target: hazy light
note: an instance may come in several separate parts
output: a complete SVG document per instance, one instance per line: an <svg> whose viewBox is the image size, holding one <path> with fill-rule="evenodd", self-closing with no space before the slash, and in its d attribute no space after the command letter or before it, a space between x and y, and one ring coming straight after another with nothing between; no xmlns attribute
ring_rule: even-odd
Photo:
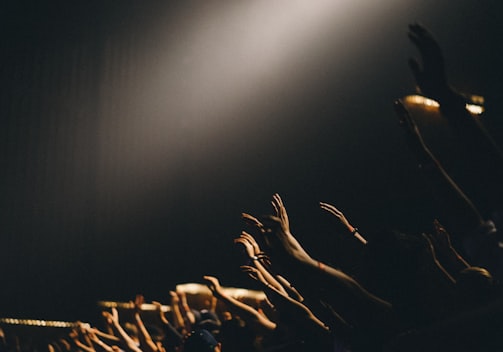
<svg viewBox="0 0 503 352"><path fill-rule="evenodd" d="M226 287L222 287L223 291L227 294L235 298L243 297L241 298L260 299L265 299L265 294L261 291L252 290L243 288ZM202 284L194 283L176 284L176 291L182 291L187 294L191 294L195 295L198 294L211 295L211 292L207 286Z"/></svg>
<svg viewBox="0 0 503 352"><path fill-rule="evenodd" d="M385 6L376 2L341 0L283 0L277 1L255 0L243 2L203 2L197 6L183 6L172 20L165 23L162 12L146 33L132 35L130 49L116 48L118 40L109 40L105 58L106 77L102 88L103 120L100 130L99 191L105 201L109 199L120 205L147 202L161 188L172 182L181 168L195 166L188 172L198 174L206 161L217 159L220 164L236 156L232 140L243 136L243 131L257 132L256 119L266 115L290 123L284 107L312 94L313 87L318 87L330 71L342 71L354 64L355 56L365 55L371 45L376 45L370 35L378 22L390 16L390 8L401 6L399 0L389 0ZM341 83L340 93L345 91L346 83Z"/></svg>
<svg viewBox="0 0 503 352"><path fill-rule="evenodd" d="M484 110L483 106L476 105L472 104L466 104L465 107L469 112L473 114L478 115L482 114L484 111Z"/></svg>
<svg viewBox="0 0 503 352"><path fill-rule="evenodd" d="M134 309L134 303L128 302L103 301L99 301L98 306L105 308L109 308L130 309ZM159 309L156 305L148 303L143 303L140 308L141 310L146 311L154 311ZM160 309L164 312L168 312L171 311L171 306L161 305Z"/></svg>
<svg viewBox="0 0 503 352"><path fill-rule="evenodd" d="M409 95L404 98L405 102L412 104L421 105L427 108L439 109L440 105L437 101L420 95ZM466 110L472 114L476 115L480 115L484 112L484 108L482 105L470 104L465 105ZM471 100L475 103L484 103L484 98L480 96L470 96Z"/></svg>
<svg viewBox="0 0 503 352"><path fill-rule="evenodd" d="M420 95L409 95L404 98L405 102L418 105L423 105L427 107L430 107L437 108L440 106L438 102L432 99L430 99Z"/></svg>
<svg viewBox="0 0 503 352"><path fill-rule="evenodd" d="M28 319L6 318L0 318L0 324L32 326L45 327L69 328L74 328L80 326L89 326L89 323L70 322L60 321L42 320L36 319Z"/></svg>

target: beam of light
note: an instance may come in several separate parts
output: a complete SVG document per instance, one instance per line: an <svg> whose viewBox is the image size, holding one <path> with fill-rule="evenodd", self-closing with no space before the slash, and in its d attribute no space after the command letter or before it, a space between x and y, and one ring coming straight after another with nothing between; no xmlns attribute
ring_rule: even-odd
<svg viewBox="0 0 503 352"><path fill-rule="evenodd" d="M216 130L227 131L226 126L235 117L232 113L243 113L242 107L249 108L275 97L279 98L287 96L304 85L307 94L308 85L312 80L313 68L323 71L351 63L348 49L362 45L367 38L357 38L363 29L364 25L356 30L352 27L355 18L375 16L386 9L347 0L339 1L324 0L310 1L297 0L287 1L262 1L231 3L210 3L190 15L190 20L181 20L179 24L180 37L176 40L171 40L163 52L156 47L157 54L164 58L155 72L155 77L143 76L149 81L144 97L148 106L156 106L156 110L166 112L171 116L183 116L184 126L197 131L206 130L211 133ZM340 43L337 62L326 63L324 56L326 48Z"/></svg>
<svg viewBox="0 0 503 352"><path fill-rule="evenodd" d="M221 160L233 153L231 140L242 136L243 129L257 130L254 122L264 111L290 123L281 113L284 106L306 95L325 78L327 72L351 65L356 52L360 53L373 43L371 34L378 22L389 16L389 8L396 8L398 0L390 0L384 5L365 2L322 0L311 1L297 0L271 1L260 0L243 2L205 2L199 6L185 6L172 23L152 25L146 41L141 35L129 53L131 59L121 58L122 53L116 54L107 67L113 78L103 86L104 120L101 131L102 171L106 179L99 182L103 187L103 194L111 193L110 198L120 198L142 190L130 185L140 180L153 191L165 185L177 164L211 159L217 157ZM339 47L335 63L333 47ZM111 167L117 168L116 174L109 173ZM136 62L133 68L127 66L128 62ZM113 53L113 40L109 46Z"/></svg>

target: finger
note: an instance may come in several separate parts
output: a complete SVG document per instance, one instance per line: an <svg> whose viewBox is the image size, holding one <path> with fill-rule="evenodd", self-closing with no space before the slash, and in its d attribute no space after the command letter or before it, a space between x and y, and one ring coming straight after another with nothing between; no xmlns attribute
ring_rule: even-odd
<svg viewBox="0 0 503 352"><path fill-rule="evenodd" d="M264 231L268 233L272 232L272 227L276 227L281 225L281 221L280 217L270 215L266 215L266 216L261 217L261 219L264 225Z"/></svg>
<svg viewBox="0 0 503 352"><path fill-rule="evenodd" d="M242 231L241 236L242 237L248 240L249 242L254 243L256 242L253 236L248 233L244 231Z"/></svg>
<svg viewBox="0 0 503 352"><path fill-rule="evenodd" d="M283 208L284 206L283 202L279 194L277 193L276 192L273 196L273 198L277 204L279 208Z"/></svg>
<svg viewBox="0 0 503 352"><path fill-rule="evenodd" d="M320 202L320 206L321 208L330 212L337 216L343 215L341 214L343 213L334 206L330 204L326 203Z"/></svg>
<svg viewBox="0 0 503 352"><path fill-rule="evenodd" d="M276 213L276 215L278 215L280 210L281 206L279 202L277 196L276 198L276 194L274 194L271 203Z"/></svg>
<svg viewBox="0 0 503 352"><path fill-rule="evenodd" d="M273 201L271 201L271 204L273 208L276 215L280 214L279 213L279 209L277 204Z"/></svg>
<svg viewBox="0 0 503 352"><path fill-rule="evenodd" d="M242 238L238 238L234 239L234 241L235 244L240 244L244 246L245 248L245 249L250 246L250 245L246 239Z"/></svg>
<svg viewBox="0 0 503 352"><path fill-rule="evenodd" d="M246 213L242 213L242 219L246 221L250 224L255 226L259 228L263 228L263 224L255 217L251 215Z"/></svg>

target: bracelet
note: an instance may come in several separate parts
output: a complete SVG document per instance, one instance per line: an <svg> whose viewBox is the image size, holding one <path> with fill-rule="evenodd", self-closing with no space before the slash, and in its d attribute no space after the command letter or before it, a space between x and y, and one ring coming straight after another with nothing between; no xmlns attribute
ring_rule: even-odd
<svg viewBox="0 0 503 352"><path fill-rule="evenodd" d="M358 228L354 227L352 231L351 232L353 235L357 233L358 233Z"/></svg>
<svg viewBox="0 0 503 352"><path fill-rule="evenodd" d="M258 256L251 256L250 259L254 260L258 260L259 259Z"/></svg>

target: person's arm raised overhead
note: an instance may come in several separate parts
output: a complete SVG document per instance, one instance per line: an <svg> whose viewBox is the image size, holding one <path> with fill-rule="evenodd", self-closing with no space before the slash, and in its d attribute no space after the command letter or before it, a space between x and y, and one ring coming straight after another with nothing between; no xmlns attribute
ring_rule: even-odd
<svg viewBox="0 0 503 352"><path fill-rule="evenodd" d="M185 321L184 321L182 313L180 309L180 299L178 295L175 291L170 291L171 301L171 307L176 328L183 331L186 330Z"/></svg>
<svg viewBox="0 0 503 352"><path fill-rule="evenodd" d="M428 176L435 184L439 184L436 188L438 194L442 194L445 198L455 202L465 211L460 220L468 220L467 224L473 228L480 226L484 223L484 219L477 208L471 200L451 177L444 168L440 162L434 155L426 144L418 127L413 118L403 104L401 100L396 100L394 104L395 111L398 116L400 124L405 130L408 143L416 155L420 166L423 171L428 172Z"/></svg>
<svg viewBox="0 0 503 352"><path fill-rule="evenodd" d="M275 250L279 252L282 257L287 259L289 264L295 266L296 271L304 275L303 279L309 278L314 281L328 279L331 284L337 292L346 296L361 299L364 301L371 302L387 309L391 307L389 303L373 295L366 290L354 279L340 270L334 268L318 260L311 257L296 238L292 234L290 230L290 225L286 209L283 202L278 194L274 194L272 204L278 216L265 216L261 218L261 222L263 229L263 233L269 236L273 236L278 240L279 244ZM308 291L301 288L302 292ZM302 282L297 280L295 282Z"/></svg>
<svg viewBox="0 0 503 352"><path fill-rule="evenodd" d="M208 288L210 289L214 296L226 303L229 309L230 310L236 312L247 322L253 325L255 329L258 329L271 331L276 329L276 324L252 307L242 302L227 294L221 286L219 280L213 276L203 276L204 280L206 280Z"/></svg>
<svg viewBox="0 0 503 352"><path fill-rule="evenodd" d="M259 259L258 254L260 253L260 249L254 238L249 234L243 231L240 236L234 240L234 243L243 245L248 256L255 267L259 270L269 283L279 290L285 294L287 294L285 290L282 286L276 279L262 264Z"/></svg>
<svg viewBox="0 0 503 352"><path fill-rule="evenodd" d="M449 232L445 228L436 218L433 223L434 231L429 237L433 244L435 248L436 253L439 259L443 264L450 274L454 276L461 271L471 266L458 252L452 244Z"/></svg>
<svg viewBox="0 0 503 352"><path fill-rule="evenodd" d="M241 269L249 275L253 279L257 281L263 285L268 294L273 296L272 300L277 303L280 304L284 311L288 311L288 316L310 325L314 325L316 328L325 332L329 332L328 326L312 313L312 312L308 307L278 290L272 285L270 285L266 278L262 274L259 270L251 266L242 266Z"/></svg>
<svg viewBox="0 0 503 352"><path fill-rule="evenodd" d="M155 301L151 303L154 304L159 314L159 318L162 325L166 334L166 341L173 346L181 346L183 339L183 337L170 322L167 318L166 315L162 309L162 303Z"/></svg>
<svg viewBox="0 0 503 352"><path fill-rule="evenodd" d="M445 70L445 63L443 54L440 46L431 32L426 29L423 25L416 23L409 25L408 37L418 50L421 57L422 65L416 58L409 58L409 66L415 79L417 86L422 94L437 101L440 105L441 112L446 117L450 124L461 137L464 143L468 143L474 148L481 148L480 152L490 152L498 163L503 163L503 152L484 127L479 119L475 119L466 109L466 105L472 102L466 96L456 90L449 84Z"/></svg>
<svg viewBox="0 0 503 352"><path fill-rule="evenodd" d="M350 233L362 243L365 245L367 244L367 241L362 235L359 231L357 227L352 226L350 223L343 213L338 209L334 206L330 204L322 202L320 202L320 208L330 213L339 219L340 222L347 228Z"/></svg>
<svg viewBox="0 0 503 352"><path fill-rule="evenodd" d="M144 298L142 294L136 295L134 303L131 302L134 309L134 322L137 327L139 332L138 336L140 344L140 349L145 352L159 352L159 348L153 340L150 334L146 328L141 317L141 307L144 302Z"/></svg>
<svg viewBox="0 0 503 352"><path fill-rule="evenodd" d="M112 323L112 327L117 336L119 337L122 343L122 347L132 352L142 352L140 348L136 344L134 340L130 337L122 327L119 322L119 316L117 308L111 308L111 313L106 311L102 312L103 316L107 319L110 319Z"/></svg>

